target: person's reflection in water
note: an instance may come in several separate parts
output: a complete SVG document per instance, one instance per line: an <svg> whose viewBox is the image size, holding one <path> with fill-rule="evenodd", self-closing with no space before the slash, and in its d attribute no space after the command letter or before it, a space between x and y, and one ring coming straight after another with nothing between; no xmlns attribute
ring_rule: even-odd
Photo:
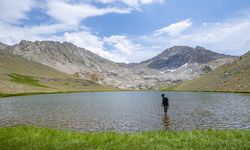
<svg viewBox="0 0 250 150"><path fill-rule="evenodd" d="M170 125L171 121L170 123L170 118L169 118L167 113L164 113L162 121L163 123L164 129L169 129Z"/></svg>

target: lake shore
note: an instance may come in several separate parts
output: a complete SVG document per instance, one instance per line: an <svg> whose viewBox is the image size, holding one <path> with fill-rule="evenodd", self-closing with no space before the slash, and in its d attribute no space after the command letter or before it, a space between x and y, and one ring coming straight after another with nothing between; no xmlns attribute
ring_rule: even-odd
<svg viewBox="0 0 250 150"><path fill-rule="evenodd" d="M244 93L248 94L249 93L250 95L250 92L246 91L222 91L224 90L218 91L214 91L200 90L178 90L166 89L164 89L159 91L161 91L165 92L163 91L170 92L196 92L211 93L243 93L244 95Z"/></svg>
<svg viewBox="0 0 250 150"><path fill-rule="evenodd" d="M20 126L18 127L10 127L0 128L0 147L5 150L14 149L24 149L28 150L35 149L103 149L101 150L108 149L144 149L188 149L250 149L250 130L204 130L182 131L159 131L143 132L129 133L107 132L78 132L58 130L45 128L41 128L26 126Z"/></svg>
<svg viewBox="0 0 250 150"><path fill-rule="evenodd" d="M102 89L104 90L91 90L75 91L57 91L53 92L55 91L51 92L31 92L15 93L1 93L0 91L0 98L3 97L8 97L23 96L35 95L48 94L60 94L75 93L90 92L109 92L124 91L128 91L126 90L120 90L116 89L114 90L106 89L108 90Z"/></svg>
<svg viewBox="0 0 250 150"><path fill-rule="evenodd" d="M103 91L99 90L101 91L66 91L50 92L29 92L25 93L27 92L21 93L0 93L0 98L3 97L8 97L23 96L35 95L48 94L61 94L74 93L89 92L106 92L111 90L101 90Z"/></svg>
<svg viewBox="0 0 250 150"><path fill-rule="evenodd" d="M92 90L76 91L64 91L48 92L31 92L15 93L1 93L0 91L0 98L7 97L24 96L34 95L49 94L61 94L74 93L91 92L119 92L124 91L122 92L129 91L148 91L146 90L128 90L120 89L112 90L109 89L105 90ZM238 91L204 91L206 90L202 91L185 90L151 90L154 91L171 92L196 92L213 93L235 93L250 94L250 92Z"/></svg>

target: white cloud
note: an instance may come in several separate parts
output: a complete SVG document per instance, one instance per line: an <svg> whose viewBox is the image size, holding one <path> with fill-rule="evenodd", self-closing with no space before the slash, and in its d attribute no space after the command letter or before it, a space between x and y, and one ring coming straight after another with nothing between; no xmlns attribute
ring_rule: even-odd
<svg viewBox="0 0 250 150"><path fill-rule="evenodd" d="M94 0L86 0L74 2L70 0L47 0L46 8L47 10L47 14L59 21L63 23L69 24L72 25L77 25L83 20L90 17L99 16L111 13L126 14L130 13L135 9L139 10L141 5L148 4L157 3L161 3L165 0ZM92 4L94 4L93 2L101 3L106 4L102 6L104 7L97 7ZM121 5L124 7L121 7L122 6L116 3L119 2L126 5Z"/></svg>
<svg viewBox="0 0 250 150"><path fill-rule="evenodd" d="M32 0L18 0L18 2L11 0L6 1L0 0L0 41L9 44L15 44L22 40L31 40L29 41L41 40L66 41L71 42L80 47L85 48L108 59L119 62L136 62L144 60L153 56L168 47L176 45L183 45L194 46L199 45L218 52L222 53L240 55L250 50L250 11L245 11L241 17L228 19L228 20L220 22L205 22L199 25L197 24L193 25L193 20L187 19L167 26L152 32L152 34L141 37L132 37L121 35L114 35L107 37L103 37L93 33L87 27L80 25L81 21L89 17L99 16L111 13L121 13L119 14L129 13L143 5L163 2L163 0L96 0L95 2L103 3L101 8L95 6L92 0L77 1L65 0L42 0L42 10L58 21L58 23L50 24L47 22L42 22L41 25L31 26L24 26L14 25L12 24L26 18L32 20L32 18L27 18L27 13L33 8L37 8L38 1ZM183 32L190 28L193 29L186 32ZM118 8L117 6L122 6L122 8ZM122 3L124 5L118 5Z"/></svg>
<svg viewBox="0 0 250 150"><path fill-rule="evenodd" d="M65 41L70 42L76 45L77 46L84 48L93 52L103 57L113 61L120 62L127 62L127 60L119 55L115 54L112 53L106 50L105 51L104 43L101 38L97 36L92 34L92 33L86 31L82 31L80 32L72 32L70 33L66 32L62 40Z"/></svg>
<svg viewBox="0 0 250 150"><path fill-rule="evenodd" d="M175 44L197 45L201 45L205 47L209 48L218 52L235 55L240 55L250 50L250 18L246 18L248 19L237 19L219 23L210 24L200 29L189 34L183 35L178 38L179 39L174 39L172 40L172 44L177 45Z"/></svg>
<svg viewBox="0 0 250 150"><path fill-rule="evenodd" d="M104 42L108 42L106 43L112 46L117 50L120 51L125 54L129 55L130 54L137 49L141 47L140 46L139 44L135 44L130 40L129 40L127 36L115 35L111 35L113 36L107 37L104 38Z"/></svg>
<svg viewBox="0 0 250 150"><path fill-rule="evenodd" d="M105 38L98 37L98 36L86 31L80 31L82 32L77 32L65 33L63 38L62 41L65 41L70 42L80 47L82 47L95 53L103 57L116 62L123 62L127 63L131 61L136 61L135 59L131 58L130 54L134 53L138 53L142 48L139 44L134 44L127 36L117 35L113 35L109 37L103 37ZM108 45L112 47L112 49L108 49L105 45ZM142 57L137 57L140 58Z"/></svg>
<svg viewBox="0 0 250 150"><path fill-rule="evenodd" d="M250 15L246 15L243 17L233 18L229 18L228 20L220 22L210 22L202 23L193 27L190 31L185 33L183 32L178 32L168 33L171 31L170 28L162 28L164 29L147 36L141 36L140 39L141 43L146 43L150 45L159 45L162 50L168 47L171 47L177 45L182 45L195 46L199 45L217 52L232 55L241 55L245 53L250 50ZM162 34L166 31L167 34Z"/></svg>
<svg viewBox="0 0 250 150"><path fill-rule="evenodd" d="M176 36L180 35L183 31L189 28L192 24L192 23L191 19L185 19L187 20L183 20L177 23L172 24L166 27L159 29L155 31L155 36L159 36L159 35L167 33L171 36Z"/></svg>
<svg viewBox="0 0 250 150"><path fill-rule="evenodd" d="M147 4L157 3L161 3L165 0L97 0L98 2L107 3L121 2L127 5L134 7L139 7L140 5Z"/></svg>
<svg viewBox="0 0 250 150"><path fill-rule="evenodd" d="M163 1L161 0L102 0L102 3L106 3L101 7L93 6L93 1L86 0L82 1L60 0L20 0L17 2L13 0L4 1L0 0L0 42L12 45L18 43L22 40L36 41L37 40L41 41L46 40L58 41L62 42L65 41L70 42L78 46L89 50L105 58L118 62L128 62L128 60L135 60L129 54L140 52L138 50L142 49L141 44L136 44L126 36L119 35L115 35L108 37L104 37L104 38L92 33L87 27L80 25L80 22L85 19L91 17L104 15L110 13L118 13L122 14L126 13L130 13L135 9L144 4L158 3ZM26 18L32 22L32 18L28 18L28 14L31 9L38 7L47 14L58 21L58 23L51 24L47 22L43 22L39 25L27 26L20 26L17 24L11 24ZM125 4L126 5L116 5L117 2Z"/></svg>
<svg viewBox="0 0 250 150"><path fill-rule="evenodd" d="M11 25L1 22L0 23L0 41L4 43L12 45L17 43L21 40L28 40L32 41L39 40L52 40L55 33L56 34L62 32L68 31L72 31L77 30L73 27L67 26L63 24L54 24L48 25L32 26L20 27Z"/></svg>
<svg viewBox="0 0 250 150"><path fill-rule="evenodd" d="M63 23L71 25L77 25L81 22L80 21L89 17L98 16L104 15L110 13L119 13L121 14L130 13L131 10L127 8L120 8L112 7L102 8L98 8L89 4L83 3L71 4L63 0L49 0L47 6L48 8L47 13L52 17Z"/></svg>
<svg viewBox="0 0 250 150"><path fill-rule="evenodd" d="M70 42L76 45L77 46L84 48L93 52L107 59L118 62L128 62L127 60L119 51L114 53L110 52L105 48L103 39L93 34L84 27L75 28L74 26L71 27L64 24L57 24L47 25L28 27L19 27L13 26L3 23L0 22L0 42L11 45L19 43L21 40L38 41L36 40L42 41L47 40L63 42L64 41ZM57 33L63 33L63 35L58 37Z"/></svg>
<svg viewBox="0 0 250 150"><path fill-rule="evenodd" d="M15 22L21 19L27 18L26 17L26 12L30 11L35 4L36 3L32 0L17 0L19 1L13 0L0 0L0 21L9 22Z"/></svg>
<svg viewBox="0 0 250 150"><path fill-rule="evenodd" d="M139 5L146 4L159 3L164 1L162 0L119 0L122 2L131 6L137 6L138 8Z"/></svg>
<svg viewBox="0 0 250 150"><path fill-rule="evenodd" d="M70 42L80 47L83 47L88 50L94 50L98 51L103 49L103 46L104 44L100 37L94 35L89 32L85 31L82 31L78 32L68 32L64 33L64 39L68 42Z"/></svg>

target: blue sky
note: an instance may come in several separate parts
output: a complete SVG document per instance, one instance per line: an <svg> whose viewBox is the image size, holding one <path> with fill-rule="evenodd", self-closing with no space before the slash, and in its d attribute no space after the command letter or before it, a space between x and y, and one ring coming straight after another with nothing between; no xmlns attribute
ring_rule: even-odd
<svg viewBox="0 0 250 150"><path fill-rule="evenodd" d="M74 43L77 46L85 48L106 58L118 62L138 62L152 57L169 47L176 45L185 45L193 47L199 45L217 52L234 55L240 55L250 50L250 1L248 0L181 0L17 0L0 0L0 42L8 44L15 44L20 42L20 40L28 40L32 41L41 40L65 41Z"/></svg>

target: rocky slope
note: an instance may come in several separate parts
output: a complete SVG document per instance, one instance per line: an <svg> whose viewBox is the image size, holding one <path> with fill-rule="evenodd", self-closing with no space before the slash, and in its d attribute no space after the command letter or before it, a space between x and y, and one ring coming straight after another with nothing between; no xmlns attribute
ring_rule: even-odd
<svg viewBox="0 0 250 150"><path fill-rule="evenodd" d="M86 91L116 89L111 87L102 85L89 81L77 79L65 73L56 70L50 67L31 61L19 56L0 50L0 94L11 94L41 92L43 93L46 92L81 91Z"/></svg>
<svg viewBox="0 0 250 150"><path fill-rule="evenodd" d="M173 47L168 49L164 51L155 57L152 58L141 63L142 64L147 64L147 66L151 69L175 69L180 67L187 63L196 63L201 64L208 63L214 60L216 60L222 58L226 58L230 56L219 54L198 46L194 48L186 46L175 46Z"/></svg>
<svg viewBox="0 0 250 150"><path fill-rule="evenodd" d="M7 47L9 46L0 42L0 50L2 50L6 48Z"/></svg>
<svg viewBox="0 0 250 150"><path fill-rule="evenodd" d="M214 70L194 80L185 82L176 88L176 90L182 90L203 91L221 91L242 92L250 92L250 52L247 53L236 60L234 62L226 64L217 68Z"/></svg>
<svg viewBox="0 0 250 150"><path fill-rule="evenodd" d="M39 42L39 41L34 42L26 41L21 41L20 43L13 46L9 46L4 48L5 50L28 59L51 67L68 74L72 74L76 77L81 79L90 80L96 82L96 83L112 85L124 89L141 89L139 88L146 89L144 79L127 69L120 67L115 63L110 61L82 48L77 47L70 43L64 42L64 43L48 41Z"/></svg>
<svg viewBox="0 0 250 150"><path fill-rule="evenodd" d="M88 80L101 84L111 85L123 89L157 89L162 88L188 80L195 78L210 71L219 66L232 61L235 57L215 53L200 47L193 48L184 46L177 46L170 48L153 58L140 63L126 64L118 64L101 57L85 49L77 47L71 43L63 42L64 43L49 41L36 42L22 41L20 43L13 46L8 46L0 43L0 47L4 50L23 57L29 60L37 62L65 73L74 75L76 78Z"/></svg>
<svg viewBox="0 0 250 150"><path fill-rule="evenodd" d="M139 75L143 77L146 81L150 81L155 83L155 88L162 88L188 80L196 78L196 77L209 72L217 67L222 65L233 61L236 57L229 56L227 55L219 54L198 46L195 48L184 46L175 46L164 51L155 57L137 64L126 66L130 68Z"/></svg>

